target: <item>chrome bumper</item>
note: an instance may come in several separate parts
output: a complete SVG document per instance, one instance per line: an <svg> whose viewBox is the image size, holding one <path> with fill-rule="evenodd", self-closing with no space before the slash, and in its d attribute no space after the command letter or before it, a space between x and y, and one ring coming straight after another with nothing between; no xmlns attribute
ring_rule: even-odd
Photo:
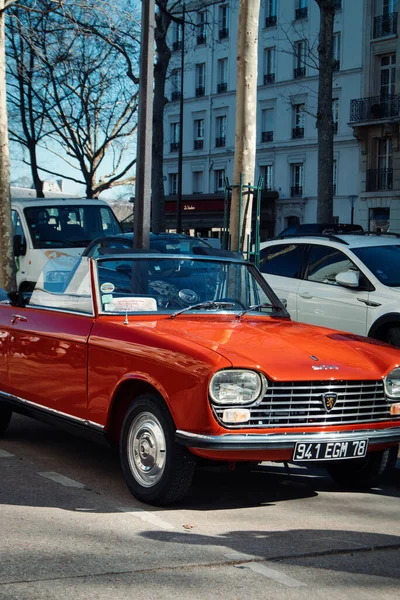
<svg viewBox="0 0 400 600"><path fill-rule="evenodd" d="M297 434L226 434L214 436L197 434L180 430L176 430L176 441L189 448L198 449L243 451L266 450L278 450L293 449L296 443L301 442L305 443L320 442L335 442L343 440L353 441L364 439L369 439L369 447L376 445L400 442L400 426L386 429L328 432Z"/></svg>

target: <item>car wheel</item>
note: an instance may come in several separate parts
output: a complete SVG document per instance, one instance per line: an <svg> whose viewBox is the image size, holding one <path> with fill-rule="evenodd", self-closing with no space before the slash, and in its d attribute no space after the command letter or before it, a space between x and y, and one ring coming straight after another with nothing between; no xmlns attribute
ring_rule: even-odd
<svg viewBox="0 0 400 600"><path fill-rule="evenodd" d="M160 398L155 395L145 394L136 399L127 411L122 426L120 442L120 458L123 474L128 487L135 497L143 502L160 505L176 502L184 496L191 485L195 469L195 458L187 449L175 442L175 427L168 409Z"/></svg>
<svg viewBox="0 0 400 600"><path fill-rule="evenodd" d="M398 451L397 445L383 451L379 451L368 454L365 458L333 463L327 467L328 472L337 483L346 487L355 488L370 488L376 486L383 478L389 474L394 467L396 463Z"/></svg>
<svg viewBox="0 0 400 600"><path fill-rule="evenodd" d="M384 341L394 346L400 347L400 327L398 327L394 326L387 329L384 337Z"/></svg>
<svg viewBox="0 0 400 600"><path fill-rule="evenodd" d="M0 406L0 435L2 435L7 429L11 419L12 414L12 410L9 407L5 406Z"/></svg>

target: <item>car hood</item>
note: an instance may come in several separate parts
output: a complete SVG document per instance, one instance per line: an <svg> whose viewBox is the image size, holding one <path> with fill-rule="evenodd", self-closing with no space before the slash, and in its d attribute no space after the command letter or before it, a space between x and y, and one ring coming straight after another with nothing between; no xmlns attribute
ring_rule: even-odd
<svg viewBox="0 0 400 600"><path fill-rule="evenodd" d="M186 339L216 352L228 360L235 367L251 368L263 371L272 379L279 380L364 379L380 379L400 362L400 350L378 341L351 334L276 318L253 319L221 318L195 318L179 317L173 320L169 319L158 321L157 329L165 335Z"/></svg>

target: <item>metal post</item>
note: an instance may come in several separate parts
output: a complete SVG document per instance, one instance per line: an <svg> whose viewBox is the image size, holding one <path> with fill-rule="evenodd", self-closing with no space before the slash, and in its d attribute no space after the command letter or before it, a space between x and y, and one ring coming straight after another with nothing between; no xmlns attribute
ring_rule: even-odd
<svg viewBox="0 0 400 600"><path fill-rule="evenodd" d="M135 194L134 243L135 248L148 248L150 235L151 193L152 147L153 94L154 27L155 0L142 0L141 38L140 71L139 105L138 114L137 160Z"/></svg>
<svg viewBox="0 0 400 600"><path fill-rule="evenodd" d="M181 76L180 85L181 89L180 100L180 109L179 132L179 143L178 166L178 190L176 208L176 225L177 233L181 233L182 227L182 217L181 213L182 205L182 196L183 164L183 115L184 105L183 101L184 71L184 59L185 45L184 41L185 37L185 21L186 9L184 3L183 7L182 24L182 31L181 64Z"/></svg>
<svg viewBox="0 0 400 600"><path fill-rule="evenodd" d="M354 208L355 200L357 199L357 195L356 195L352 194L354 195L349 195L348 198L350 202L351 206L351 219L350 223L353 224L354 222Z"/></svg>

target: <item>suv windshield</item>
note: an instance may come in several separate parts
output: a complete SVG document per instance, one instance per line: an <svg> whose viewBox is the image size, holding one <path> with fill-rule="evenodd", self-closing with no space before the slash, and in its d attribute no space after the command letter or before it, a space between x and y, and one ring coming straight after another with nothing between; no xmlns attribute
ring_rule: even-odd
<svg viewBox="0 0 400 600"><path fill-rule="evenodd" d="M39 249L54 247L84 247L95 238L106 235L113 235L121 232L119 224L113 212L108 206L100 205L63 205L27 207L24 211L29 228L34 248Z"/></svg>
<svg viewBox="0 0 400 600"><path fill-rule="evenodd" d="M400 286L400 273L399 269L400 259L400 245L394 245L353 248L352 251L360 260L362 260L379 281L387 286L394 287Z"/></svg>
<svg viewBox="0 0 400 600"><path fill-rule="evenodd" d="M180 309L191 307L198 312L217 310L232 312L246 311L252 306L257 313L276 314L275 306L280 308L279 316L287 314L281 303L256 269L248 263L231 260L223 260L209 257L156 256L141 256L111 257L97 260L98 290L102 311L123 314L127 313L160 312L171 314ZM201 303L207 304L196 309L192 306ZM219 302L228 303L222 307L215 306Z"/></svg>

